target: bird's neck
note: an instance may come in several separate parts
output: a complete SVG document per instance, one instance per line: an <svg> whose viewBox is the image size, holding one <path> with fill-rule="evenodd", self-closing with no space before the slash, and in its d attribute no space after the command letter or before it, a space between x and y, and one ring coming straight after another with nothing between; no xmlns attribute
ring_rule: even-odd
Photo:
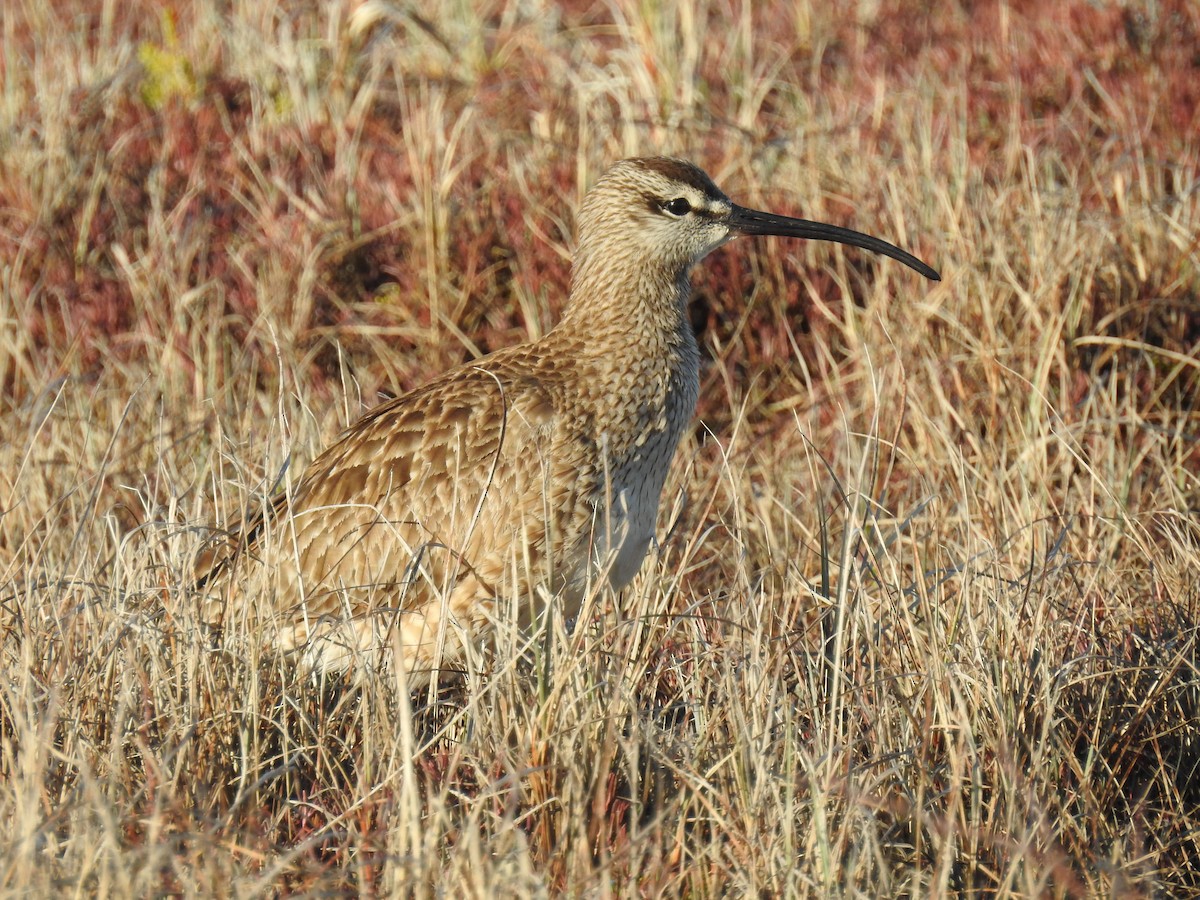
<svg viewBox="0 0 1200 900"><path fill-rule="evenodd" d="M571 295L560 324L546 337L570 343L575 356L600 362L609 367L628 370L632 367L650 371L689 362L697 355L696 342L686 311L691 289L687 273L644 269L625 270L621 277L591 277L590 271L577 269L573 279ZM619 265L608 269L620 271Z"/></svg>
<svg viewBox="0 0 1200 900"><path fill-rule="evenodd" d="M597 423L609 423L626 437L633 442L644 429L669 429L672 445L693 414L698 393L699 349L686 312L691 287L685 273L634 272L633 277L604 281L575 278L571 299L559 325L543 338L558 359L570 358L575 368L584 406L589 408ZM619 456L627 449L614 445Z"/></svg>

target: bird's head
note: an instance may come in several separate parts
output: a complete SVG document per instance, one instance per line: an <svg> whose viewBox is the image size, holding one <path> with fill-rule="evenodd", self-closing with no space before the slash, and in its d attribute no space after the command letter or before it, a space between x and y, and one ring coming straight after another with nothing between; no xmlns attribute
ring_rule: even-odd
<svg viewBox="0 0 1200 900"><path fill-rule="evenodd" d="M940 280L940 274L917 258L884 240L837 226L748 209L732 202L701 169L686 161L662 157L626 159L612 166L585 197L579 213L579 245L576 265L608 267L625 265L658 266L681 273L713 250L740 235L770 235L831 241L867 249L896 259L930 279Z"/></svg>

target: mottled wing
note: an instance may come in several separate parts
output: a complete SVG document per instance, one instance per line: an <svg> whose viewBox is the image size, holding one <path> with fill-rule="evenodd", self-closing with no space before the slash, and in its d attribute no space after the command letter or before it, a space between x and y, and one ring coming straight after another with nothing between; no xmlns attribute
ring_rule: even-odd
<svg viewBox="0 0 1200 900"><path fill-rule="evenodd" d="M358 652L377 648L393 628L401 628L403 644L422 648L450 620L476 627L491 614L491 600L505 588L526 589L529 569L549 562L548 521L578 503L582 482L572 481L566 490L560 474L549 471L550 459L565 460L553 382L531 375L529 365L510 367L503 353L451 371L425 386L371 411L312 462L290 498L277 500L269 515L249 523L240 551L261 561L281 620L282 644L297 646L319 634L351 624L348 638ZM438 657L444 656L446 635L440 634Z"/></svg>
<svg viewBox="0 0 1200 900"><path fill-rule="evenodd" d="M492 495L510 499L541 478L541 462L554 431L554 405L541 383L533 379L512 380L504 371L477 365L465 368L372 411L315 460L306 473L290 506L291 534L283 533L283 557L293 556L306 583L294 588L310 595L320 587L339 590L411 592L414 564L438 575L439 589L480 564L471 551L491 540L507 512L487 503Z"/></svg>

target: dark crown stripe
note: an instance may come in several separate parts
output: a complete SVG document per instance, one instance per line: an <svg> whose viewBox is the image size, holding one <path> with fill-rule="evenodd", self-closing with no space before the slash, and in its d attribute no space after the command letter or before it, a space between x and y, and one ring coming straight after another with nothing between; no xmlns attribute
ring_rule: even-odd
<svg viewBox="0 0 1200 900"><path fill-rule="evenodd" d="M681 160L663 157L641 159L641 164L646 170L655 172L665 177L687 185L711 197L723 197L722 193L705 173L694 165Z"/></svg>

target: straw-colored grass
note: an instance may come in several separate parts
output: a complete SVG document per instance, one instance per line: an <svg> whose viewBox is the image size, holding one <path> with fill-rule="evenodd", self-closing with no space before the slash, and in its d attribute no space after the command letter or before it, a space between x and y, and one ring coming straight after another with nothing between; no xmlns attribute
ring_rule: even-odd
<svg viewBox="0 0 1200 900"><path fill-rule="evenodd" d="M8 895L645 895L1194 895L1200 892L1200 455L1200 68L1200 14L1189 0L1086 2L631 3L181 4L16 1L0 23L0 887ZM849 248L746 240L714 254L697 274L693 314L705 355L701 407L668 484L656 551L622 596L600 595L587 622L498 635L494 651L431 702L382 676L353 685L313 680L236 627L215 641L200 629L189 563L207 534L287 481L361 410L464 358L544 332L565 300L574 210L584 189L616 158L663 153L691 157L742 203L849 225L896 241L941 268L940 285Z"/></svg>

